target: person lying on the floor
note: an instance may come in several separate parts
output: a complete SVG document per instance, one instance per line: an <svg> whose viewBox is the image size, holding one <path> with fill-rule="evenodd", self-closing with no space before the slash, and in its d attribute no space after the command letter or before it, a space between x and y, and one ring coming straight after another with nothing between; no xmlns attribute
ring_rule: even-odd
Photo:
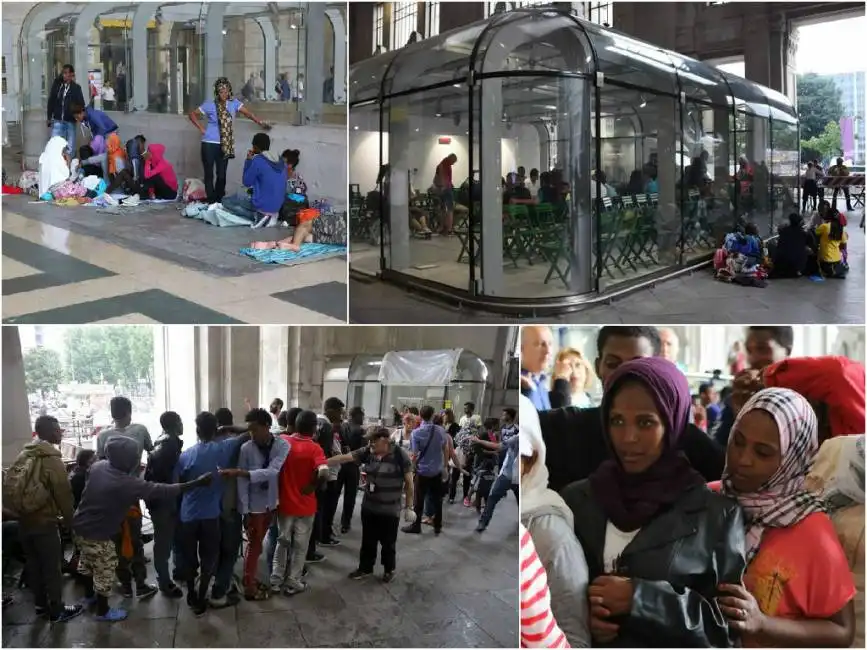
<svg viewBox="0 0 867 650"><path fill-rule="evenodd" d="M70 158L67 146L67 140L60 136L54 136L49 139L39 159L39 174L38 191L41 198L53 187L69 179L70 173Z"/></svg>
<svg viewBox="0 0 867 650"><path fill-rule="evenodd" d="M143 174L143 180L141 184L141 188L145 195L155 199L168 200L176 199L178 192L178 184L175 172L172 165L164 158L165 146L157 143L148 144L143 136L135 136L145 148L141 156L144 161Z"/></svg>
<svg viewBox="0 0 867 650"><path fill-rule="evenodd" d="M277 224L278 216L285 197L287 181L287 167L283 160L275 153L270 150L270 137L264 133L258 133L253 137L251 149L247 153L242 180L243 185L251 190L251 194L241 192L223 199L223 207L228 211L251 221L254 227L265 227Z"/></svg>
<svg viewBox="0 0 867 650"><path fill-rule="evenodd" d="M99 135L105 137L112 133L116 133L119 127L112 119L103 112L89 106L85 108L82 104L71 104L70 110L76 123L86 125L90 130L94 138Z"/></svg>

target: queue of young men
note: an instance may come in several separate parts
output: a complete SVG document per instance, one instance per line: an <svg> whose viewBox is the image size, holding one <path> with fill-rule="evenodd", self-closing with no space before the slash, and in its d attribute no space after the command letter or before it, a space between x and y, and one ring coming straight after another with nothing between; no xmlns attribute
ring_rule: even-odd
<svg viewBox="0 0 867 650"><path fill-rule="evenodd" d="M111 622L126 619L129 611L108 601L118 581L124 598L147 599L159 591L169 598L184 597L197 618L209 609L236 605L239 596L232 593L234 569L242 544L241 526L249 542L244 550L243 595L247 600L262 600L277 592L289 596L305 591L311 544L329 539L341 486L346 489L340 530L349 531L353 514L359 465L364 465L367 481L361 508L362 538L358 568L348 576L356 580L372 575L379 551L386 583L395 577L397 537L401 511L411 524L416 515L402 504L413 504L413 459L392 441L386 427L363 431L363 411L353 409L349 425L343 425L343 403L337 398L326 399L324 420L311 411L282 412L282 400L272 403L272 413L255 407L247 413L244 425L235 426L228 408L196 416L197 443L182 452L183 422L174 411L160 417L164 435L154 445L146 428L131 422L132 409L129 399L117 396L110 405L115 425L98 434L96 460L88 471L80 505L73 511L72 488L58 448L63 435L56 418L44 415L36 421L36 439L29 443L3 479L4 517L18 519L25 552L27 584L33 593L38 614L61 623L92 609L96 620ZM63 548L59 529L70 529L79 556L78 573L85 590L83 602L66 606L61 599ZM154 566L158 585L147 584L139 501L145 500L154 525ZM258 568L266 535L274 522L279 529L268 581L260 581ZM285 428L273 429L273 410L277 410ZM145 450L150 453L143 479L141 460ZM169 573L169 556L174 558L174 571Z"/></svg>

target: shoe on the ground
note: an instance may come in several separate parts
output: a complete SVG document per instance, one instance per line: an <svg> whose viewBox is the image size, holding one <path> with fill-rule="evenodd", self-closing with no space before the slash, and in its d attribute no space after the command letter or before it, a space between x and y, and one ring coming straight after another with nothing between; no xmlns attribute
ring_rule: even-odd
<svg viewBox="0 0 867 650"><path fill-rule="evenodd" d="M350 532L351 530L351 526L342 526L341 529L341 534L345 534L344 535Z"/></svg>
<svg viewBox="0 0 867 650"><path fill-rule="evenodd" d="M318 543L323 546L327 546L331 547L338 546L342 543L338 540L333 538L331 539L322 541L322 542Z"/></svg>
<svg viewBox="0 0 867 650"><path fill-rule="evenodd" d="M325 556L320 553L315 553L312 555L307 557L305 561L309 564L319 563L325 560Z"/></svg>
<svg viewBox="0 0 867 650"><path fill-rule="evenodd" d="M115 206L119 205L118 201L108 193L104 193L102 196L106 204L110 206Z"/></svg>
<svg viewBox="0 0 867 650"><path fill-rule="evenodd" d="M401 529L403 533L414 534L421 534L421 529L420 525L412 525L406 526Z"/></svg>
<svg viewBox="0 0 867 650"><path fill-rule="evenodd" d="M183 591L177 584L171 583L171 584L159 589L166 597L171 598L179 598L183 596Z"/></svg>
<svg viewBox="0 0 867 650"><path fill-rule="evenodd" d="M442 530L441 528L437 529L435 527L434 532L434 534L435 536L439 536L441 534Z"/></svg>
<svg viewBox="0 0 867 650"><path fill-rule="evenodd" d="M282 584L271 584L269 588L272 594L279 594L282 590Z"/></svg>
<svg viewBox="0 0 867 650"><path fill-rule="evenodd" d="M455 503L455 499L450 498L448 501L449 505L454 505Z"/></svg>
<svg viewBox="0 0 867 650"><path fill-rule="evenodd" d="M305 564L304 568L302 570L302 578L306 577L309 573L309 567Z"/></svg>
<svg viewBox="0 0 867 650"><path fill-rule="evenodd" d="M469 498L467 497L463 499L463 503L464 507L471 507L471 503Z"/></svg>
<svg viewBox="0 0 867 650"><path fill-rule="evenodd" d="M383 582L387 584L387 583L391 583L394 580L395 576L395 571L386 571L383 576Z"/></svg>
<svg viewBox="0 0 867 650"><path fill-rule="evenodd" d="M289 582L284 588L282 592L284 596L292 596L304 592L307 588L307 584L303 582Z"/></svg>
<svg viewBox="0 0 867 650"><path fill-rule="evenodd" d="M219 609L224 608L229 606L229 601L228 596L224 595L224 596L217 598L211 596L209 599L209 605L215 609Z"/></svg>
<svg viewBox="0 0 867 650"><path fill-rule="evenodd" d="M95 620L107 622L116 622L124 620L128 617L128 611L122 608L110 608L104 615L94 615Z"/></svg>
<svg viewBox="0 0 867 650"><path fill-rule="evenodd" d="M122 205L127 206L134 207L140 205L140 198L138 194L135 194L121 201Z"/></svg>
<svg viewBox="0 0 867 650"><path fill-rule="evenodd" d="M197 618L204 616L208 608L208 604L206 600L204 600L196 604L192 609L193 615Z"/></svg>
<svg viewBox="0 0 867 650"><path fill-rule="evenodd" d="M160 589L155 585L146 583L136 584L136 593L137 597L141 600L149 598L155 595Z"/></svg>
<svg viewBox="0 0 867 650"><path fill-rule="evenodd" d="M422 524L425 525L433 525L433 519L434 518L426 516L422 518Z"/></svg>
<svg viewBox="0 0 867 650"><path fill-rule="evenodd" d="M131 584L122 584L120 587L120 592L124 598L132 598L134 594L133 589Z"/></svg>
<svg viewBox="0 0 867 650"><path fill-rule="evenodd" d="M36 607L35 605L35 612L37 617L41 617L46 616L48 615L48 611L46 607L37 605Z"/></svg>
<svg viewBox="0 0 867 650"><path fill-rule="evenodd" d="M360 569L356 569L356 570L352 572L347 576L351 579L356 580L364 578L368 576L373 575L373 571L368 571Z"/></svg>
<svg viewBox="0 0 867 650"><path fill-rule="evenodd" d="M50 617L50 623L64 623L74 618L83 613L84 609L82 605L65 605L58 614Z"/></svg>
<svg viewBox="0 0 867 650"><path fill-rule="evenodd" d="M480 533L484 532L486 530L487 526L483 523L479 523L475 530L475 532Z"/></svg>

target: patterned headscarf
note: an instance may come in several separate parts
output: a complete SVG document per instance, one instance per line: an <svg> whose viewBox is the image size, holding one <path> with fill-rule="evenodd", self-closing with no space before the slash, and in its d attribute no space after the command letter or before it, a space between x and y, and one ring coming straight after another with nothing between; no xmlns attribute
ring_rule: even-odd
<svg viewBox="0 0 867 650"><path fill-rule="evenodd" d="M230 159L235 157L234 145L235 146L233 127L233 118L227 108L228 101L220 101L220 92L224 89L228 90L228 99L232 98L232 87L230 81L224 77L219 77L214 84L214 95L220 139L220 143L224 157Z"/></svg>
<svg viewBox="0 0 867 650"><path fill-rule="evenodd" d="M744 416L754 410L763 410L773 417L779 431L781 458L780 466L771 478L755 492L747 493L739 492L734 488L728 467L724 470L722 478L722 492L737 499L744 513L747 523L746 540L747 562L751 561L758 551L766 528L784 528L794 525L813 513L826 511L822 501L806 490L805 481L818 449L817 418L808 401L801 395L789 389L781 388L768 388L757 393L744 405L733 426L733 431L737 429ZM734 444L735 437L731 436L728 445Z"/></svg>

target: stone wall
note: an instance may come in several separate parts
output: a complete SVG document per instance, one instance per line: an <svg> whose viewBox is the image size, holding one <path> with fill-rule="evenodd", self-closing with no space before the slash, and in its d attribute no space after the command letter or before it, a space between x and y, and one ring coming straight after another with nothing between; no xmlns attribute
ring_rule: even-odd
<svg viewBox="0 0 867 650"><path fill-rule="evenodd" d="M276 124L270 133L273 150L280 152L288 148L301 150L301 163L299 171L307 183L309 196L313 199L324 198L342 210L346 210L347 182L347 151L345 126L318 125L314 126L293 126ZM179 179L203 176L200 151L200 135L185 116L150 113L130 113L108 112L112 119L119 125L121 137L125 141L140 133L149 140L166 145L166 157L174 166ZM28 112L25 117L24 130L24 159L27 169L37 169L39 156L49 135L44 110ZM245 153L253 136L260 128L242 117L235 122L236 152L238 157L229 163L227 188L231 193L240 186Z"/></svg>

